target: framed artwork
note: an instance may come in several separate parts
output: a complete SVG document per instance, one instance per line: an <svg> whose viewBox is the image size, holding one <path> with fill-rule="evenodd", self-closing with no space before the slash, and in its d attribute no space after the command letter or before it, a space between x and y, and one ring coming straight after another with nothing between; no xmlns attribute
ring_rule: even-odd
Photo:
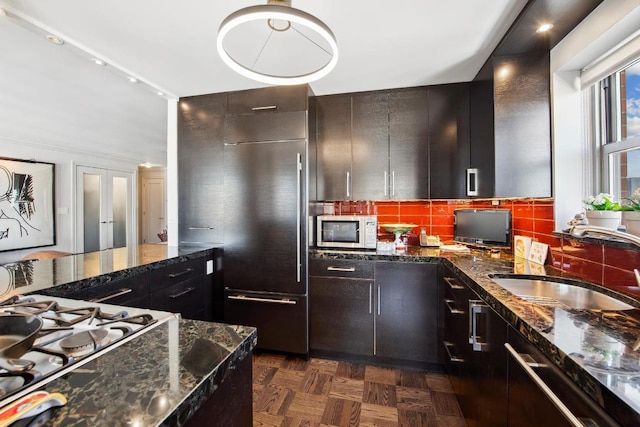
<svg viewBox="0 0 640 427"><path fill-rule="evenodd" d="M55 167L54 163L48 163L0 157L0 251L6 251L55 245Z"/></svg>

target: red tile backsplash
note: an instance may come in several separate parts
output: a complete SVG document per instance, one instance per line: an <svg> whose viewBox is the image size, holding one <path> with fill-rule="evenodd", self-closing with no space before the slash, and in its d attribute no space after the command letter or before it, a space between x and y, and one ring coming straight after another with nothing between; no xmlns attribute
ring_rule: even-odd
<svg viewBox="0 0 640 427"><path fill-rule="evenodd" d="M604 253L603 264L624 269L631 267L631 271L635 268L640 269L640 251L613 247L604 247Z"/></svg>
<svg viewBox="0 0 640 427"><path fill-rule="evenodd" d="M451 241L453 237L453 214L455 209L476 208L492 208L511 209L512 215L513 235L524 235L550 246L547 264L587 280L622 291L638 290L633 273L633 268L640 268L640 251L587 243L571 239L563 239L553 236L555 229L553 199L531 199L499 200L499 206L494 206L491 200L447 200L335 202L333 205L335 214L360 214L378 215L378 223L391 223L404 222L418 225L407 236L410 244L418 245L420 228L425 227L427 234L439 236L442 241ZM393 240L393 235L380 229L378 234L380 239Z"/></svg>
<svg viewBox="0 0 640 427"><path fill-rule="evenodd" d="M603 283L603 267L602 263L592 262L584 259L566 255L563 255L562 270L563 270L581 278L599 283Z"/></svg>
<svg viewBox="0 0 640 427"><path fill-rule="evenodd" d="M617 288L637 285L633 272L627 270L609 266L604 264L603 284L604 283L609 287L614 289Z"/></svg>

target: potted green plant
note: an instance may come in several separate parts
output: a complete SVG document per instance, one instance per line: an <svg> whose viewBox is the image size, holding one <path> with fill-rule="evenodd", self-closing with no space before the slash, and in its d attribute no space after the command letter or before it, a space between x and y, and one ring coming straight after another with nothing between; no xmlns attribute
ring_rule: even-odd
<svg viewBox="0 0 640 427"><path fill-rule="evenodd" d="M606 193L601 193L595 196L590 196L584 199L583 203L586 213L586 217L589 224L591 225L613 229L617 229L621 219L622 209L620 203L615 200L613 195Z"/></svg>
<svg viewBox="0 0 640 427"><path fill-rule="evenodd" d="M624 198L622 202L622 219L628 232L635 235L640 236L640 188L637 188L633 194L628 198Z"/></svg>

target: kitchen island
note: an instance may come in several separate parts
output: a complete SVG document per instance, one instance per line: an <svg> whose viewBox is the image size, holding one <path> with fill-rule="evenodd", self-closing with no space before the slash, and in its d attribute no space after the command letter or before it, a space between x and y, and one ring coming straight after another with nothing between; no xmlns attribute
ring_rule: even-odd
<svg viewBox="0 0 640 427"><path fill-rule="evenodd" d="M252 396L251 391L252 351L257 341L257 332L255 328L194 320L168 315L139 333L108 347L105 351L90 355L74 364L69 372L46 379L46 383L35 383L34 388L63 394L67 400L66 406L42 413L37 425L56 426L138 426L229 425L252 426ZM132 248L121 248L32 262L19 262L0 266L6 273L2 300L18 295L36 294L58 296L91 294L95 288L103 288L111 283L152 281L148 277L156 277L160 271L188 265L187 271L191 274L194 261L212 260L217 247L169 247L165 245L142 245ZM201 275L193 278L191 283L202 283ZM154 281L148 285L151 293L158 283ZM124 307L114 307L112 313ZM22 420L15 425L26 425ZM172 274L179 277L181 272Z"/></svg>
<svg viewBox="0 0 640 427"><path fill-rule="evenodd" d="M594 284L587 286L626 302L636 308L625 312L552 307L534 304L511 293L490 279L489 274L514 273L520 268L509 254L502 254L502 258L493 258L485 251L472 251L468 253L445 252L435 248L423 248L411 247L404 253L387 254L368 251L314 250L309 254L312 259L327 260L345 260L407 262L412 263L441 263L449 269L499 315L512 328L522 335L539 350L581 390L608 413L612 415L620 425L633 426L640 424L640 387L637 380L640 375L640 355L638 351L640 332L640 303L637 299ZM568 274L545 265L539 274L564 278L572 278Z"/></svg>
<svg viewBox="0 0 640 427"><path fill-rule="evenodd" d="M151 330L48 383L43 389L49 392L60 392L68 399L67 404L44 415L51 418L39 425L54 426L152 426L215 425L252 426L252 395L251 388L252 350L255 346L257 337L255 328L228 325L176 318L164 322Z"/></svg>

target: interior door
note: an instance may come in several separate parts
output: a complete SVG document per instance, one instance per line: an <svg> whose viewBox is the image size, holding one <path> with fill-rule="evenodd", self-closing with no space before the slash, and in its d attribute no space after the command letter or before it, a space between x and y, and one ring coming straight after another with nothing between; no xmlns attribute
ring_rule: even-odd
<svg viewBox="0 0 640 427"><path fill-rule="evenodd" d="M165 180L162 178L144 178L143 183L143 243L156 243L162 241L158 235L162 231L167 228L165 217Z"/></svg>
<svg viewBox="0 0 640 427"><path fill-rule="evenodd" d="M76 171L76 239L75 252L89 252L112 248L124 247L134 243L133 230L133 195L133 176L132 172L126 172L81 166L77 166Z"/></svg>

